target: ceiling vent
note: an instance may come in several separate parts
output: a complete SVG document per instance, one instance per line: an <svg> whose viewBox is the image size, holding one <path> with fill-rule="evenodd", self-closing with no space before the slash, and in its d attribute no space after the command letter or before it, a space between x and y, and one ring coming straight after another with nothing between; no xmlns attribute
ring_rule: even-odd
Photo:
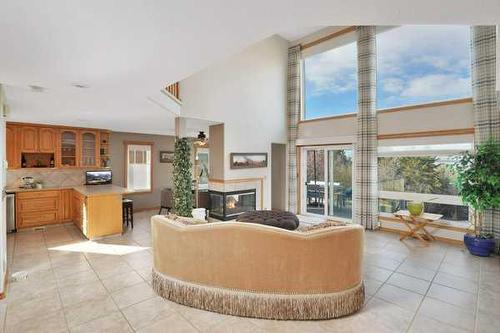
<svg viewBox="0 0 500 333"><path fill-rule="evenodd" d="M29 85L29 87L33 93L34 92L40 93L45 92L45 88L41 86L35 85Z"/></svg>
<svg viewBox="0 0 500 333"><path fill-rule="evenodd" d="M82 89L86 89L90 87L89 85L81 83L72 83L71 85L76 88Z"/></svg>

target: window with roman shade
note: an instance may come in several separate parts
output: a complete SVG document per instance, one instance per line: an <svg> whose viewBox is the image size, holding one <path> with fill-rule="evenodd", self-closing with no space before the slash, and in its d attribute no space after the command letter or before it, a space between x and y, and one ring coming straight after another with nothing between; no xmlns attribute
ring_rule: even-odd
<svg viewBox="0 0 500 333"><path fill-rule="evenodd" d="M151 160L152 144L137 144L127 143L126 146L127 155L126 166L126 179L127 189L136 192L150 192L152 189L152 165Z"/></svg>

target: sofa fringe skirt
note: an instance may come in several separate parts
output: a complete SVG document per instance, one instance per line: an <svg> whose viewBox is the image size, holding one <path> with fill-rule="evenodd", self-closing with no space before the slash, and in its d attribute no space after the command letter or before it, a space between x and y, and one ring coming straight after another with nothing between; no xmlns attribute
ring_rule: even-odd
<svg viewBox="0 0 500 333"><path fill-rule="evenodd" d="M174 302L192 307L224 314L246 317L281 320L316 320L336 318L351 314L361 309L364 303L365 295L363 282L353 288L335 293L303 294L283 294L263 293L205 286L187 282L167 276L153 269L152 274L152 282L153 288L158 295Z"/></svg>

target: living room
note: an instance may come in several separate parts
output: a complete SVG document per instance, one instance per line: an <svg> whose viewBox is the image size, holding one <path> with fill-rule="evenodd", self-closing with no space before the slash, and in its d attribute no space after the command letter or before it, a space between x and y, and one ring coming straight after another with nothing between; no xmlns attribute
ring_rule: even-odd
<svg viewBox="0 0 500 333"><path fill-rule="evenodd" d="M309 9L267 4L269 17L254 3L239 9L227 2L222 6L175 4L176 15L170 14L172 3L120 4L126 11L115 16L112 3L47 6L11 2L5 7L11 19L0 20L2 45L11 45L0 58L3 121L2 156L6 149L2 187L11 191L31 178L43 188L16 189L17 200L53 201L47 193L59 191L53 220L39 222L51 210L41 204L17 216L41 219L7 234L6 214L2 216L2 271L6 281L0 302L0 326L5 332L185 331L320 332L337 331L414 332L431 330L457 332L495 332L498 326L500 261L499 257L498 164L500 45L494 13L500 10L496 1L485 2L486 9L465 1L446 11L443 4L430 13L426 4L378 4L386 10L360 13L358 3L309 4ZM112 183L89 187L86 172L112 171ZM120 228L94 234L89 230L116 220ZM86 197L65 206L63 190ZM75 131L75 148L68 150L62 134ZM118 197L108 210L98 208L110 194ZM91 155L87 153L88 133L96 133ZM42 29L31 36L20 22ZM483 180L481 191L466 185ZM132 213L125 208L126 198L134 204ZM79 216L64 211L81 207ZM37 59L28 52L33 47L41 55ZM36 138L36 149L30 149L29 138ZM54 133L47 147L44 134Z"/></svg>

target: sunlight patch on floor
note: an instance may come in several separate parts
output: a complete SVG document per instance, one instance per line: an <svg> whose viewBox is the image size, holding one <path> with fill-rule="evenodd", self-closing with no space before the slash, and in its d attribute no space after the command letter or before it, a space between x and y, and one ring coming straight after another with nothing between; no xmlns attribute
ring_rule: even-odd
<svg viewBox="0 0 500 333"><path fill-rule="evenodd" d="M100 243L92 241L85 241L72 244L68 244L49 248L49 250L54 251L82 252L87 253L105 254L112 255L124 255L138 252L150 249L149 247L136 246L132 245L126 245L112 244Z"/></svg>

